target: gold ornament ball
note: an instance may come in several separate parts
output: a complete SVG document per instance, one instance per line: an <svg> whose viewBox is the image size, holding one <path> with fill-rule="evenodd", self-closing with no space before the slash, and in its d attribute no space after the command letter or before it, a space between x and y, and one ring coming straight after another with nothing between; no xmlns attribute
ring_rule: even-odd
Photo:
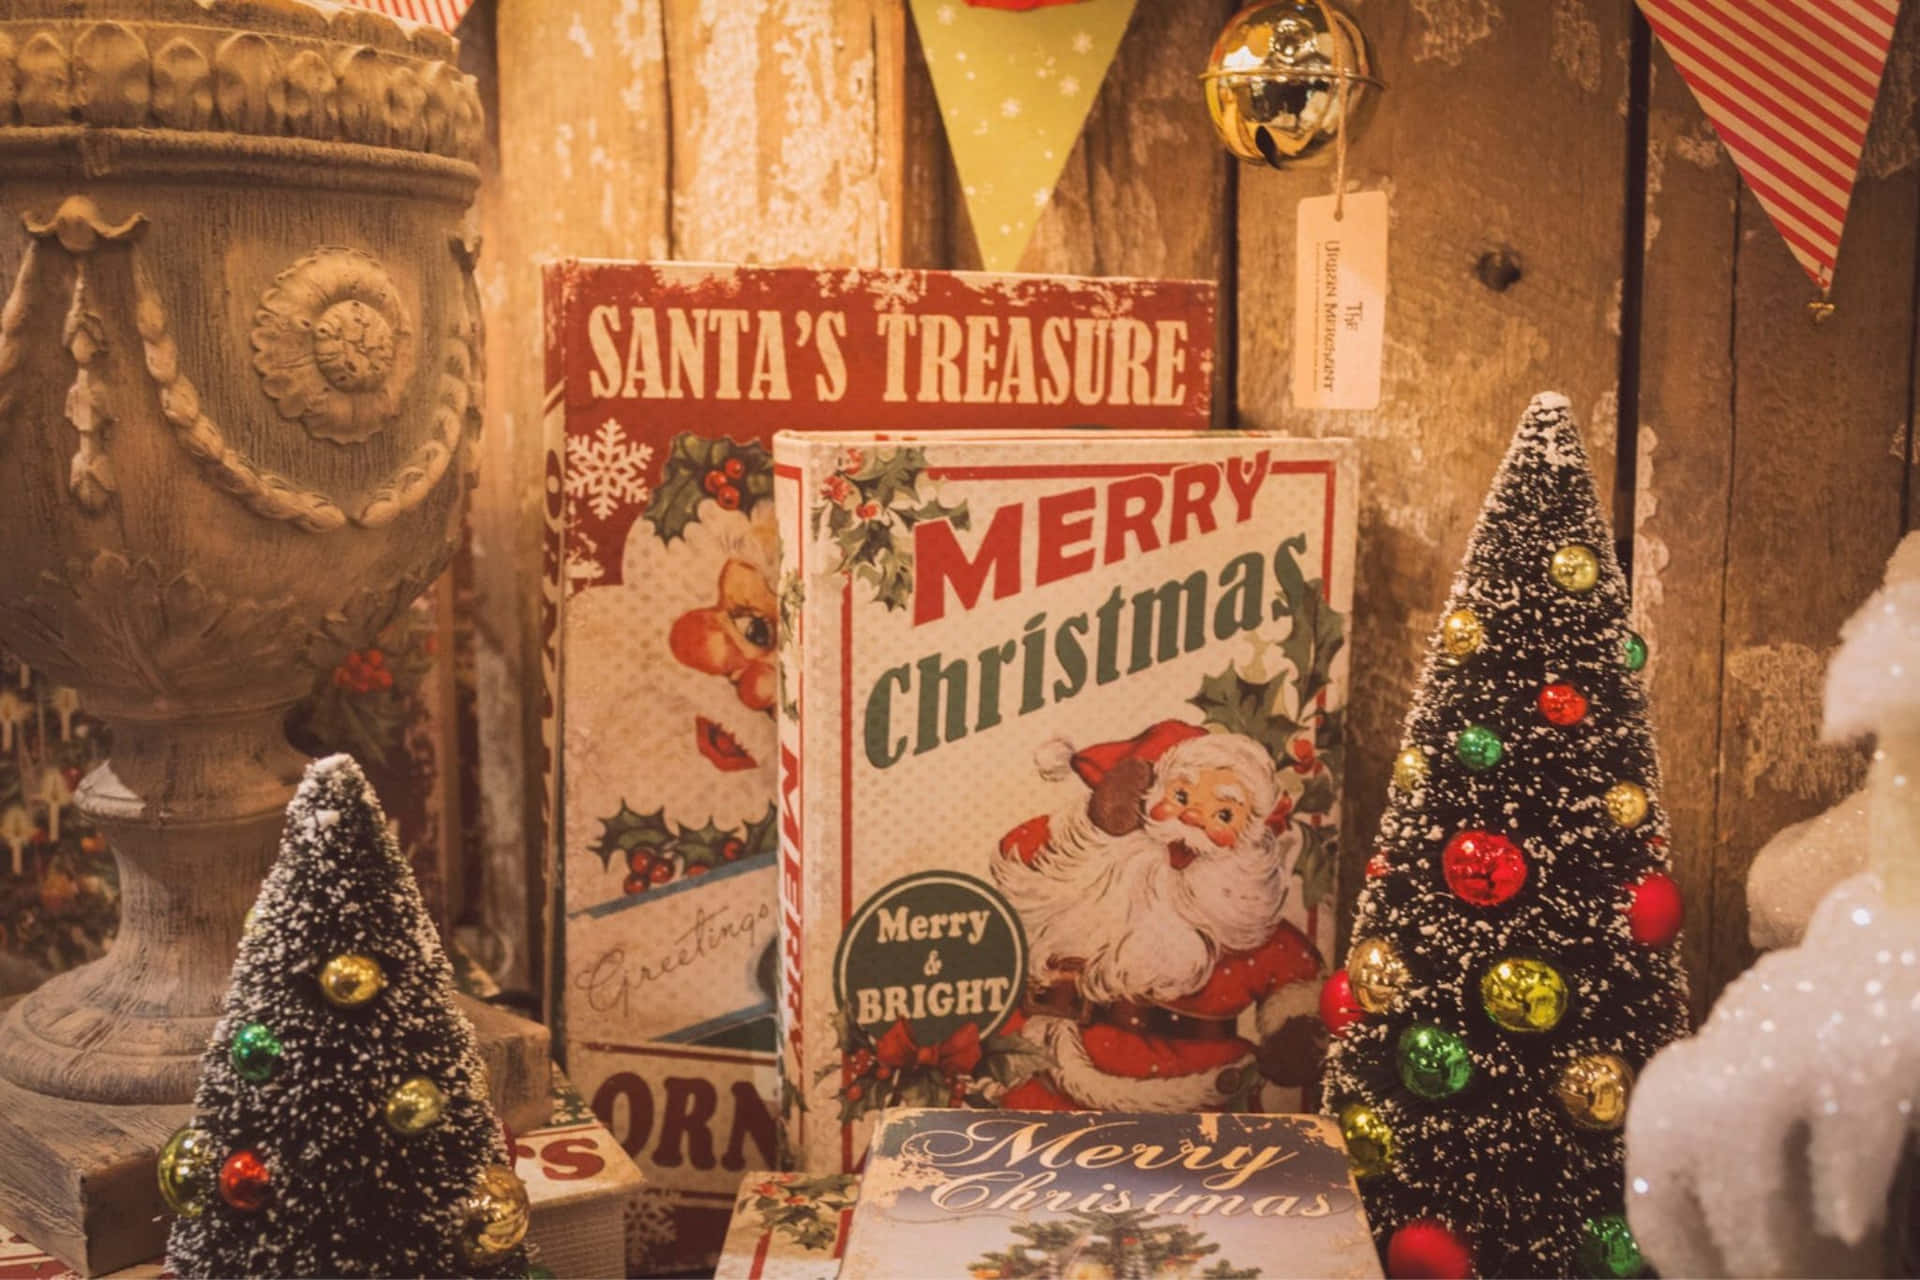
<svg viewBox="0 0 1920 1280"><path fill-rule="evenodd" d="M1623 828L1630 829L1636 827L1646 818L1649 807L1649 798L1644 788L1635 782L1623 781L1616 783L1607 790L1604 797L1607 810L1613 822Z"/></svg>
<svg viewBox="0 0 1920 1280"><path fill-rule="evenodd" d="M1565 981L1554 967L1543 961L1529 958L1509 957L1498 962L1483 975L1480 986L1483 1008L1493 1021L1506 1030L1523 1033L1546 1032L1556 1026L1567 1011L1569 996Z"/></svg>
<svg viewBox="0 0 1920 1280"><path fill-rule="evenodd" d="M1373 76L1370 46L1357 23L1336 0L1269 0L1246 7L1230 20L1214 46L1201 79L1207 107L1218 136L1231 153L1243 160L1285 167L1333 154L1335 138L1344 129L1350 144L1364 124L1382 83Z"/></svg>
<svg viewBox="0 0 1920 1280"><path fill-rule="evenodd" d="M1395 1141L1391 1129L1375 1110L1363 1104L1355 1103L1343 1108L1339 1118L1342 1134L1346 1141L1351 1168L1357 1177L1370 1177L1386 1172L1394 1160Z"/></svg>
<svg viewBox="0 0 1920 1280"><path fill-rule="evenodd" d="M378 961L364 954L349 953L333 957L323 967L319 976L320 993L332 1005L339 1008L355 1008L363 1006L376 997L385 986L385 975Z"/></svg>
<svg viewBox="0 0 1920 1280"><path fill-rule="evenodd" d="M1569 544L1558 549L1553 555L1550 566L1550 575L1555 584L1565 591L1578 594L1587 592L1596 585L1599 574L1599 562L1594 550L1582 544Z"/></svg>
<svg viewBox="0 0 1920 1280"><path fill-rule="evenodd" d="M392 1131L403 1137L415 1136L439 1124L445 1116L448 1098L435 1082L424 1076L416 1076L404 1081L389 1094L384 1107L385 1122Z"/></svg>
<svg viewBox="0 0 1920 1280"><path fill-rule="evenodd" d="M1480 649L1484 638L1484 628L1472 609L1462 608L1449 612L1443 620L1441 628L1441 645L1446 658L1454 664L1458 664Z"/></svg>
<svg viewBox="0 0 1920 1280"><path fill-rule="evenodd" d="M1419 789L1425 782L1428 775L1428 763L1425 755L1418 747L1409 747L1399 753L1394 762L1392 777L1394 786L1403 791L1413 791Z"/></svg>
<svg viewBox="0 0 1920 1280"><path fill-rule="evenodd" d="M468 1264L479 1266L496 1262L521 1244L527 1233L530 1221L530 1205L525 1185L507 1166L494 1164L485 1169L472 1193L461 1202L460 1253Z"/></svg>
<svg viewBox="0 0 1920 1280"><path fill-rule="evenodd" d="M1369 1013L1384 1013L1390 1009L1409 982L1410 973L1403 959L1393 944L1383 939L1369 938L1356 940L1351 947L1347 968L1349 983L1355 1002Z"/></svg>
<svg viewBox="0 0 1920 1280"><path fill-rule="evenodd" d="M1601 1131L1618 1129L1624 1124L1634 1077L1633 1071L1623 1059L1608 1053L1596 1053L1574 1058L1563 1067L1555 1085L1556 1096L1575 1125L1583 1129Z"/></svg>
<svg viewBox="0 0 1920 1280"><path fill-rule="evenodd" d="M158 1184L164 1200L173 1212L182 1217L197 1217L210 1201L220 1160L215 1150L212 1137L205 1131L188 1126L175 1131L160 1150L157 1167Z"/></svg>

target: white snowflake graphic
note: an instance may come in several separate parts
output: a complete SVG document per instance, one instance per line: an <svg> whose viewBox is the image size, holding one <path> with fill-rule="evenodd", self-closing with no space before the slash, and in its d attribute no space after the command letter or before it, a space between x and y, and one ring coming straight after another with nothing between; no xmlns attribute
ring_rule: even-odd
<svg viewBox="0 0 1920 1280"><path fill-rule="evenodd" d="M1051 196L1050 190L1046 188L1037 188L1033 194L1033 203L1036 209L1044 208L1049 203Z"/></svg>
<svg viewBox="0 0 1920 1280"><path fill-rule="evenodd" d="M1092 35L1085 31L1075 32L1071 42L1071 47L1074 53L1083 55L1092 51L1094 41Z"/></svg>
<svg viewBox="0 0 1920 1280"><path fill-rule="evenodd" d="M1058 82L1058 90L1061 95L1070 97L1078 94L1080 90L1080 82L1077 77L1069 75L1061 78Z"/></svg>
<svg viewBox="0 0 1920 1280"><path fill-rule="evenodd" d="M1019 99L1010 97L1002 101L999 109L1002 117L1010 119L1016 118L1022 113L1023 106Z"/></svg>
<svg viewBox="0 0 1920 1280"><path fill-rule="evenodd" d="M650 494L644 472L653 455L651 446L629 442L616 419L608 418L592 437L569 436L567 440L567 466L566 491L569 497L583 500L596 517L603 519L621 506L645 504Z"/></svg>
<svg viewBox="0 0 1920 1280"><path fill-rule="evenodd" d="M943 25L950 25L956 20L956 8L950 4L943 4L936 11L936 18Z"/></svg>

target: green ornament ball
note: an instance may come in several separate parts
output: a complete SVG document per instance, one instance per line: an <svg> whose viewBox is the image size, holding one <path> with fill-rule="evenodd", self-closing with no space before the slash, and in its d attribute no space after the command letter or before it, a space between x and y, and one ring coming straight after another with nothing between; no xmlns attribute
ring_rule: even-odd
<svg viewBox="0 0 1920 1280"><path fill-rule="evenodd" d="M1505 753L1500 737L1491 729L1482 725L1470 725L1456 734L1455 745L1456 754L1461 763L1471 770L1477 772L1488 769L1499 763Z"/></svg>
<svg viewBox="0 0 1920 1280"><path fill-rule="evenodd" d="M1591 1219L1584 1225L1577 1260L1583 1273L1598 1280L1626 1280L1643 1275L1646 1269L1646 1263L1625 1217L1619 1214L1608 1214Z"/></svg>
<svg viewBox="0 0 1920 1280"><path fill-rule="evenodd" d="M1401 1081L1411 1091L1430 1100L1454 1095L1467 1086L1473 1074L1473 1060L1463 1038L1436 1025L1412 1025L1402 1031L1397 1042L1397 1058Z"/></svg>
<svg viewBox="0 0 1920 1280"><path fill-rule="evenodd" d="M1648 660L1649 653L1647 643L1637 632L1628 631L1622 645L1622 661L1629 671L1638 672L1644 668Z"/></svg>
<svg viewBox="0 0 1920 1280"><path fill-rule="evenodd" d="M282 1052L282 1046L276 1034L266 1025L257 1022L246 1024L236 1033L230 1047L229 1058L234 1071L243 1079L252 1083L264 1083L272 1077Z"/></svg>

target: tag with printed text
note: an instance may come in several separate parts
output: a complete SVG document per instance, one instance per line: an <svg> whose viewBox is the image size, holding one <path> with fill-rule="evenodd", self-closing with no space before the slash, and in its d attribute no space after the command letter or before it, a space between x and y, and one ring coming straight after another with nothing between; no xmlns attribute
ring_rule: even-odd
<svg viewBox="0 0 1920 1280"><path fill-rule="evenodd" d="M1300 200L1298 210L1295 323L1292 386L1294 407L1304 409L1374 409L1379 403L1387 277L1388 196L1383 190L1347 194L1337 220L1333 195Z"/></svg>

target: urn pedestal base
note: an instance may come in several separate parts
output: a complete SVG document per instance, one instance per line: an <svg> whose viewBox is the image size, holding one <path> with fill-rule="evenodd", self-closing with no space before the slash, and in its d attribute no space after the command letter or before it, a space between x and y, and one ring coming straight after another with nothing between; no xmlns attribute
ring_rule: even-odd
<svg viewBox="0 0 1920 1280"><path fill-rule="evenodd" d="M100 1275L160 1256L165 1248L168 1221L156 1180L156 1158L165 1139L192 1117L190 1104L107 1105L37 1094L0 1077L0 1223L86 1276ZM462 999L463 1010L475 1026L490 1079L494 1108L516 1133L546 1125L551 1116L549 1036L546 1028L493 1006Z"/></svg>

